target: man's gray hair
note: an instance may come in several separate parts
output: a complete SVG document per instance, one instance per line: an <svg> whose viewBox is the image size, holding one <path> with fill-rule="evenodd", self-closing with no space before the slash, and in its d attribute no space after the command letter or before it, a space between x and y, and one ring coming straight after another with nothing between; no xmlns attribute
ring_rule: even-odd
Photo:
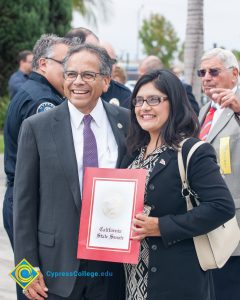
<svg viewBox="0 0 240 300"><path fill-rule="evenodd" d="M206 52L202 57L201 60L201 62L208 59L217 58L221 61L225 68L233 67L238 69L237 70L239 71L239 65L237 60L234 54L230 51L225 49L219 48L215 48L211 50Z"/></svg>
<svg viewBox="0 0 240 300"><path fill-rule="evenodd" d="M77 53L84 51L86 51L90 53L96 55L99 60L100 64L100 68L99 72L104 75L109 76L111 76L112 68L112 67L115 62L115 60L111 59L107 52L104 48L90 44L84 44L76 46L70 48L67 55L64 60L63 62L64 66L64 71L66 71L67 67L67 63L71 56Z"/></svg>
<svg viewBox="0 0 240 300"><path fill-rule="evenodd" d="M47 57L52 57L54 53L53 52L53 46L60 44L64 44L70 46L78 45L79 41L77 38L73 39L71 39L60 37L54 34L43 34L40 38L36 43L33 49L33 60L32 62L33 70L37 70L39 67L39 62L40 58Z"/></svg>

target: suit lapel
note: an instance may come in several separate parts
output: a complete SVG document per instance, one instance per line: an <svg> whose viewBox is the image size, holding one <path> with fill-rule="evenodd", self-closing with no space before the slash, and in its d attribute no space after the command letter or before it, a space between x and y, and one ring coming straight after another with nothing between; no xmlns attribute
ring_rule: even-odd
<svg viewBox="0 0 240 300"><path fill-rule="evenodd" d="M75 204L80 211L81 204L81 200L78 173L77 164L74 146L71 127L70 121L70 117L67 102L66 100L62 105L59 106L53 119L52 130L53 138L55 142L59 158L60 164L62 167L68 183L72 192Z"/></svg>
<svg viewBox="0 0 240 300"><path fill-rule="evenodd" d="M211 143L213 140L219 133L225 127L232 117L234 113L230 108L225 108L221 115L211 130L206 140L207 142ZM199 121L201 126L202 125L205 119L207 113L210 107L211 103L212 102L209 102L203 107L201 112L199 116ZM240 91L238 88L235 94L239 96L240 95Z"/></svg>
<svg viewBox="0 0 240 300"><path fill-rule="evenodd" d="M202 126L202 125L209 110L211 105L211 102L208 103L204 106L203 107L200 112L199 117L199 122L201 126Z"/></svg>
<svg viewBox="0 0 240 300"><path fill-rule="evenodd" d="M212 141L218 134L226 125L230 120L233 114L234 114L233 110L229 109L230 108L225 108L224 110L214 125L207 137L206 141L210 143L212 142Z"/></svg>
<svg viewBox="0 0 240 300"><path fill-rule="evenodd" d="M119 167L120 163L122 158L125 153L126 146L125 145L125 135L124 133L128 130L125 128L127 125L128 124L123 124L120 119L119 116L119 112L114 105L110 104L106 103L108 102L103 101L103 104L107 114L108 118L110 124L116 141L118 146L118 157L116 167Z"/></svg>

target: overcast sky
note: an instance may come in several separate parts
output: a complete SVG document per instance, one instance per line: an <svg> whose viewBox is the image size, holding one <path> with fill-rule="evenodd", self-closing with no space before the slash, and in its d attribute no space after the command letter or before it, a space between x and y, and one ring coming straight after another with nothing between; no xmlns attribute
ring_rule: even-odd
<svg viewBox="0 0 240 300"><path fill-rule="evenodd" d="M108 24L100 20L97 29L87 23L82 18L79 14L74 13L73 24L74 27L82 26L87 27L94 31L99 37L113 44L116 51L119 56L123 55L125 57L128 52L131 59L135 59L138 51L140 59L143 56L141 43L137 38L137 32L143 19L148 17L152 13L158 13L163 15L171 22L181 41L184 41L185 37L187 10L187 0L112 0L111 11ZM204 0L204 14L205 50L212 48L214 42L219 46L223 46L231 50L236 49L240 50L240 24L239 20L240 4L240 0Z"/></svg>

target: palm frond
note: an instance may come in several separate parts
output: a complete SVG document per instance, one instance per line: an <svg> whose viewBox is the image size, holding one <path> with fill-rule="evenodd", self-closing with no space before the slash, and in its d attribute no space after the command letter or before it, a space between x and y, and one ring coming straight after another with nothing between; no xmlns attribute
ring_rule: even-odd
<svg viewBox="0 0 240 300"><path fill-rule="evenodd" d="M94 25L96 28L99 21L109 22L109 16L112 16L112 0L72 0L73 9L79 11L82 16L86 19L88 23Z"/></svg>

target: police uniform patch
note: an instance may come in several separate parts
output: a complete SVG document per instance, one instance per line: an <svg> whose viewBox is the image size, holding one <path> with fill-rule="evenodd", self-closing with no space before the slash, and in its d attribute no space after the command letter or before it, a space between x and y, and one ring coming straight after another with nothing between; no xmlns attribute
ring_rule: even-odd
<svg viewBox="0 0 240 300"><path fill-rule="evenodd" d="M41 103L38 107L36 111L36 113L40 113L46 111L55 107L55 105L49 102L45 102Z"/></svg>

